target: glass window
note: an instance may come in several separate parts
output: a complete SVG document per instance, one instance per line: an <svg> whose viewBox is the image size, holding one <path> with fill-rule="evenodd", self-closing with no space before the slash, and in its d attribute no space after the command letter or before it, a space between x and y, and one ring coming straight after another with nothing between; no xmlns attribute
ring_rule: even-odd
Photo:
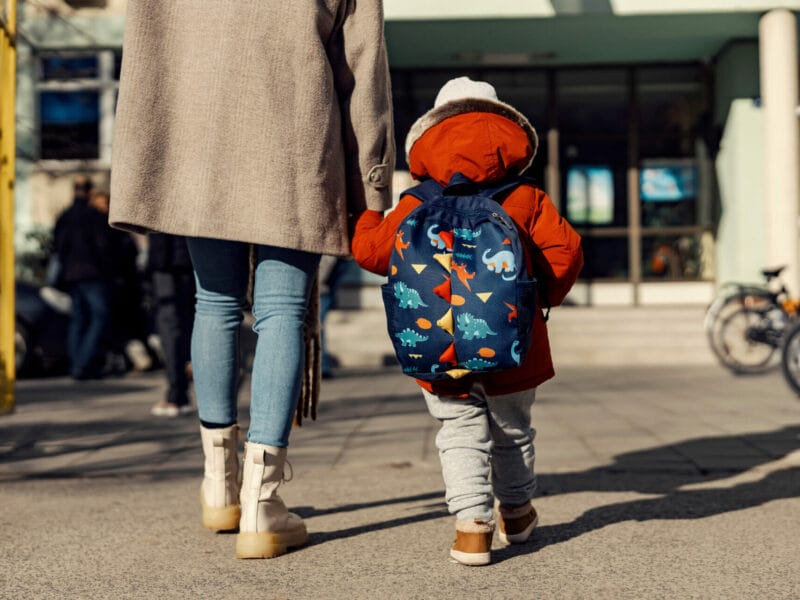
<svg viewBox="0 0 800 600"><path fill-rule="evenodd" d="M556 89L558 126L562 135L584 135L610 134L627 135L629 109L627 75L623 69L582 69L560 71L556 76Z"/></svg>
<svg viewBox="0 0 800 600"><path fill-rule="evenodd" d="M629 279L629 263L628 259L629 253L627 236L619 237L602 237L584 236L581 241L584 254L584 266L580 275L581 279L597 279L601 278L620 279Z"/></svg>
<svg viewBox="0 0 800 600"><path fill-rule="evenodd" d="M608 225L612 223L614 218L614 183L613 172L609 166L596 166L574 165L567 172L567 219L573 224Z"/></svg>
<svg viewBox="0 0 800 600"><path fill-rule="evenodd" d="M661 227L691 225L697 223L697 168L692 160L644 160L640 169L640 193L642 204L642 224L646 227Z"/></svg>
<svg viewBox="0 0 800 600"><path fill-rule="evenodd" d="M39 76L37 84L39 139L39 158L47 160L110 160L110 139L103 139L110 135L110 127L105 127L113 117L113 111L118 85L120 51L101 50L90 53L58 52L47 51L38 56Z"/></svg>
<svg viewBox="0 0 800 600"><path fill-rule="evenodd" d="M41 63L42 80L49 81L63 81L75 79L93 79L99 77L98 63L98 59L96 55L71 55L60 56L46 56L42 58Z"/></svg>
<svg viewBox="0 0 800 600"><path fill-rule="evenodd" d="M709 109L708 100L706 96L702 70L698 67L645 68L637 70L637 93L640 133L640 155L645 158L658 157L686 157L694 154L694 139L701 135Z"/></svg>
<svg viewBox="0 0 800 600"><path fill-rule="evenodd" d="M40 94L41 154L42 159L90 159L98 157L99 135L99 96L97 91L84 91L80 92L44 92Z"/></svg>
<svg viewBox="0 0 800 600"><path fill-rule="evenodd" d="M610 226L626 226L628 222L627 197L627 145L625 141L577 138L564 135L561 139L561 153L560 160L562 179L562 188L565 192L567 219L575 218L574 224L579 225ZM585 210L590 210L593 214L589 215Z"/></svg>
<svg viewBox="0 0 800 600"><path fill-rule="evenodd" d="M644 279L656 280L702 279L707 280L713 278L713 241L709 232L699 232L699 233L645 236L642 241L642 274Z"/></svg>

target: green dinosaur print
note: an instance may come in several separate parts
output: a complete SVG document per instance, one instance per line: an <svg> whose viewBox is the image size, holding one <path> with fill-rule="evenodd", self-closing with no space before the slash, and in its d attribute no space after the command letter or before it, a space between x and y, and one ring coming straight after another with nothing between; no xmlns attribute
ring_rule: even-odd
<svg viewBox="0 0 800 600"><path fill-rule="evenodd" d="M485 320L476 317L469 313L463 313L457 316L457 327L463 334L463 339L483 339L490 335L497 335L497 333L491 330Z"/></svg>
<svg viewBox="0 0 800 600"><path fill-rule="evenodd" d="M481 370L496 366L498 362L487 361L483 359L479 358L472 358L467 361L461 364L462 367L467 368L471 370Z"/></svg>
<svg viewBox="0 0 800 600"><path fill-rule="evenodd" d="M399 306L402 308L408 308L415 309L421 307L427 307L428 305L423 302L419 293L417 290L410 288L403 282L397 282L394 286L395 297L399 300Z"/></svg>
<svg viewBox="0 0 800 600"><path fill-rule="evenodd" d="M409 328L406 328L401 332L394 334L401 342L403 347L416 347L418 342L423 342L429 340L428 336L424 336Z"/></svg>

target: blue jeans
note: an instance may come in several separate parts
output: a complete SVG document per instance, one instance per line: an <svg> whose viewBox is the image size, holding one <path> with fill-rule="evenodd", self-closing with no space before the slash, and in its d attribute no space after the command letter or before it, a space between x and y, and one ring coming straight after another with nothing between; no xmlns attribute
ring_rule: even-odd
<svg viewBox="0 0 800 600"><path fill-rule="evenodd" d="M534 469L535 452L534 447L535 430L531 426L531 409L535 399L535 388L499 396L487 396L481 385L475 384L468 398L442 397L423 390L429 413L442 423L436 439L445 485L448 508L459 520L468 521L475 519L492 520L493 499L497 498L502 505L519 506L533 497L536 484Z"/></svg>
<svg viewBox="0 0 800 600"><path fill-rule="evenodd" d="M287 447L294 414L299 397L304 363L304 323L311 288L316 275L320 257L316 254L267 246L257 246L253 310L257 340L252 371L249 441L277 447ZM237 421L237 381L239 374L239 330L243 317L249 280L249 245L245 243L201 238L188 238L188 244L195 272L197 301L191 348L194 382L200 420L223 426Z"/></svg>
<svg viewBox="0 0 800 600"><path fill-rule="evenodd" d="M76 378L91 377L99 373L107 339L111 315L109 285L103 280L74 282L70 287L72 310L67 340L71 366L71 375Z"/></svg>

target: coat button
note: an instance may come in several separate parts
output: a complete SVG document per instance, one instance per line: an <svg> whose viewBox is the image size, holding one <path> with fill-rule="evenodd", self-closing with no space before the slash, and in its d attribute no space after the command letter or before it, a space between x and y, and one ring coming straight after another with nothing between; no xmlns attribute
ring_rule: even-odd
<svg viewBox="0 0 800 600"><path fill-rule="evenodd" d="M377 165L371 168L367 176L367 180L376 188L386 187L388 184L386 177L387 165L381 164L382 165Z"/></svg>

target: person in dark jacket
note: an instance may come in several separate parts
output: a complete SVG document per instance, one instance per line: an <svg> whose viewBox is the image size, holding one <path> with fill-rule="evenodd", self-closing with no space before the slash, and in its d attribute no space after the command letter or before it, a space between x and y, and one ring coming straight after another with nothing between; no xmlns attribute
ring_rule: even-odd
<svg viewBox="0 0 800 600"><path fill-rule="evenodd" d="M147 270L151 274L155 308L155 324L161 343L164 365L169 385L166 398L152 407L151 414L160 417L175 417L193 413L188 393L189 381L187 366L190 360L191 336L194 317L195 284L191 260L185 238L181 236L154 233L149 235L148 263Z"/></svg>
<svg viewBox="0 0 800 600"><path fill-rule="evenodd" d="M72 312L68 334L68 348L71 376L78 380L101 376L104 362L110 316L110 282L113 272L113 262L110 251L110 232L105 215L88 204L92 183L87 177L75 177L73 204L58 217L54 231L54 251L58 257L60 285L69 291L72 301Z"/></svg>

